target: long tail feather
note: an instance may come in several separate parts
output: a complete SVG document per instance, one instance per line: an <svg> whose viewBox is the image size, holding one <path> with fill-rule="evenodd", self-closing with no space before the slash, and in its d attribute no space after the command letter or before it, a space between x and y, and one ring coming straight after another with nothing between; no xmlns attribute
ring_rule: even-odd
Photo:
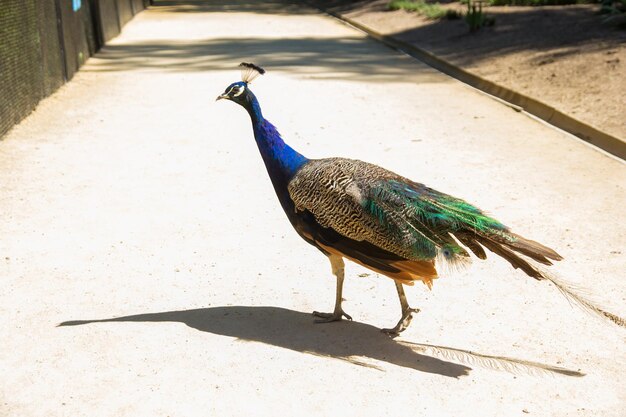
<svg viewBox="0 0 626 417"><path fill-rule="evenodd" d="M488 237L482 236L478 236L477 239L483 246L505 259L515 268L521 269L528 275L538 280L544 279L541 273L527 261L516 254L499 243L494 241Z"/></svg>
<svg viewBox="0 0 626 417"><path fill-rule="evenodd" d="M488 355L462 349L409 342L399 340L398 343L417 351L424 352L428 354L448 360L456 361L468 365L476 365L485 368L500 371L504 371L516 374L525 373L530 375L543 373L547 372L576 377L586 376L583 372L537 362L514 358L500 356Z"/></svg>
<svg viewBox="0 0 626 417"><path fill-rule="evenodd" d="M599 317L607 319L621 327L626 327L626 319L622 318L599 307L580 294L583 290L563 281L552 274L542 270L541 273L544 278L549 281L569 300L586 311L599 316Z"/></svg>
<svg viewBox="0 0 626 417"><path fill-rule="evenodd" d="M454 235L460 242L468 248L480 259L485 260L486 258L486 254L483 248L476 242L475 237L468 234L460 232L456 232Z"/></svg>
<svg viewBox="0 0 626 417"><path fill-rule="evenodd" d="M506 239L495 236L475 235L470 237L474 240L478 242L486 248L505 259L515 268L521 269L528 275L538 280L546 280L550 282L569 300L586 311L611 321L621 327L626 327L626 319L607 311L583 296L581 294L582 290L564 281L523 257L525 255L538 262L547 264L541 260L548 257L556 261L563 258L554 251L536 242L511 234L516 239L512 242ZM462 237L460 242L465 243ZM521 254L513 252L514 250Z"/></svg>
<svg viewBox="0 0 626 417"><path fill-rule="evenodd" d="M554 250L539 243L525 238L519 235L512 233L508 233L515 239L507 243L508 246L534 259L539 261L539 259L535 259L534 256L542 255L553 260L559 261L564 258Z"/></svg>

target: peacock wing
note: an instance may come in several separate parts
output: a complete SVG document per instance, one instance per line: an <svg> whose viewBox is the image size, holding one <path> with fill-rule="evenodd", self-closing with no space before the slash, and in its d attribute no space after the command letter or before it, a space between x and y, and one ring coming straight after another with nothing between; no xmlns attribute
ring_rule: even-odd
<svg viewBox="0 0 626 417"><path fill-rule="evenodd" d="M311 161L301 168L289 184L288 190L297 210L309 210L320 225L332 228L345 236L358 241L366 241L409 260L432 260L441 255L452 260L460 256L467 258L467 254L450 235L450 226L441 215L443 210L422 197L430 191L425 187L375 165L356 160L336 158Z"/></svg>
<svg viewBox="0 0 626 417"><path fill-rule="evenodd" d="M394 253L398 253L397 248L390 243L394 239L387 227L381 224L363 208L363 202L364 194L367 190L367 183L361 174L363 167L361 162L337 157L318 160L313 160L304 165L296 174L288 185L288 190L297 210L302 211L307 210L313 214L316 220L322 227L335 229L340 234L356 241L367 241ZM380 167L369 165L371 176L384 177L388 173Z"/></svg>

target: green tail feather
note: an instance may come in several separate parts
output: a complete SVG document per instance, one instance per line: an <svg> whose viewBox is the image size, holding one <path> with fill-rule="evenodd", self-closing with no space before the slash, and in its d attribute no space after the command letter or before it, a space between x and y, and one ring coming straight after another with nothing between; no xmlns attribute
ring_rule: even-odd
<svg viewBox="0 0 626 417"><path fill-rule="evenodd" d="M395 180L387 180L376 184L370 191L368 198L364 199L363 207L396 235L409 237L405 240L418 259L432 259L436 257L448 264L466 264L470 254L452 237L456 233L462 231L492 235L498 235L502 238L509 239L508 229L498 221L486 215L477 208L464 201L436 191L416 183L405 183Z"/></svg>

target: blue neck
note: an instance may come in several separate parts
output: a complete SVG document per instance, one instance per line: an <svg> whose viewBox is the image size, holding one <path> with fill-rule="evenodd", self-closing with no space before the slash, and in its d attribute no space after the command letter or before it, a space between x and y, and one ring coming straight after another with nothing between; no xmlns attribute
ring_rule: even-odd
<svg viewBox="0 0 626 417"><path fill-rule="evenodd" d="M268 121L264 119L258 102L252 91L248 91L249 98L244 106L250 115L252 122L255 139L269 175L277 193L282 200L279 189L286 191L286 185L304 163L308 162L308 159L296 151L284 142L276 128Z"/></svg>

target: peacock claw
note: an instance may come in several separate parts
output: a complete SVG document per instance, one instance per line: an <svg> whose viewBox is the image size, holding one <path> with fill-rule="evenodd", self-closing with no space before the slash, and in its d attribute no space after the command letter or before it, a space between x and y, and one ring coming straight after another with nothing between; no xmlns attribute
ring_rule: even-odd
<svg viewBox="0 0 626 417"><path fill-rule="evenodd" d="M315 323L327 323L337 321L341 321L344 317L351 321L353 318L342 310L338 311L340 312L326 313L314 311L312 315L319 318L315 320Z"/></svg>
<svg viewBox="0 0 626 417"><path fill-rule="evenodd" d="M389 337L394 338L400 335L400 333L407 329L413 317L413 313L419 313L421 309L415 308L407 308L403 313L402 317L394 328L389 328L381 329L381 331L389 336Z"/></svg>

